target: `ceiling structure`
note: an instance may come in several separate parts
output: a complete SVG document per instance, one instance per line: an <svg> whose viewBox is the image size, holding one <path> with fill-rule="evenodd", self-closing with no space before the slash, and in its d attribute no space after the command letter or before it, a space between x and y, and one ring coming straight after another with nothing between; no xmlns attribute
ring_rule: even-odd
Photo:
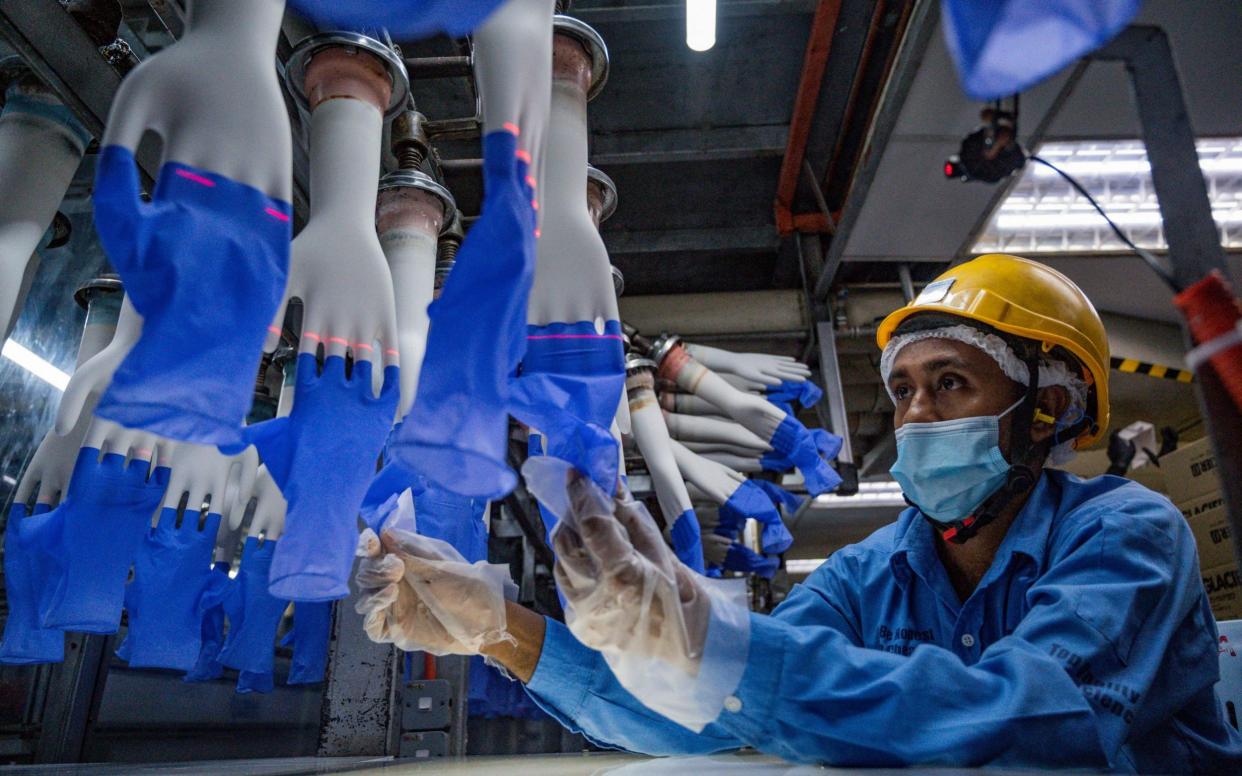
<svg viewBox="0 0 1242 776"><path fill-rule="evenodd" d="M610 48L609 82L589 107L591 161L617 183L620 207L602 228L609 255L626 277L621 314L649 334L665 329L720 346L792 354L815 364L814 322L835 319L854 449L866 475L881 478L892 456L890 407L873 365L879 356L871 335L876 319L901 302L902 266L916 287L968 253L1009 188L944 180L940 165L979 121L979 105L964 97L941 35L937 0L718 0L717 45L707 52L692 52L684 43L684 0L579 0L567 12L595 27ZM1147 0L1138 21L1165 27L1178 60L1193 124L1200 136L1242 136L1242 102L1221 84L1242 82L1242 6L1230 0L1200 0L1188 15L1183 0ZM1042 259L1077 280L1105 314L1117 355L1178 364L1183 347L1168 293L1136 258L1113 254L1047 256ZM1028 148L1052 140L1135 139L1139 133L1128 82L1120 64L1071 67L1023 95L1020 134ZM1182 424L1197 411L1190 387L1114 372L1117 424L1140 418ZM419 110L435 123L474 117L476 96L467 69L414 69L412 92ZM183 29L184 15L174 0L124 0L125 37L139 59L170 43ZM477 139L468 131L435 139L446 181L466 216L476 214L481 196ZM832 522L833 506L801 515L795 556L819 555L842 539L830 526L856 523L869 513L891 519L893 507L851 507L850 520ZM78 63L76 99L101 121L120 75ZM440 39L399 43L408 60L466 55L467 43ZM53 69L82 60L78 30L68 30L46 53ZM20 39L17 5L0 2L0 33ZM94 169L86 163L70 196L85 201ZM290 19L281 51L311 30ZM48 0L43 16L65 13L55 0ZM304 150L296 164L305 176Z"/></svg>

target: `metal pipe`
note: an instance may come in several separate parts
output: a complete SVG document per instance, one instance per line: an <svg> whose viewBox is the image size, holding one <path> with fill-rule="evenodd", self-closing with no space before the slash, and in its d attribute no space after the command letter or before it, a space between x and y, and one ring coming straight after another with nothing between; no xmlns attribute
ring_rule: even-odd
<svg viewBox="0 0 1242 776"><path fill-rule="evenodd" d="M471 56L443 56L439 57L426 57L406 58L405 63L411 80L459 77L470 77L473 73L473 61Z"/></svg>
<svg viewBox="0 0 1242 776"><path fill-rule="evenodd" d="M784 234L794 230L792 207L819 96L831 48L833 36L841 8L841 0L821 0L816 9L809 36L789 130L786 148L779 175L775 207L777 228Z"/></svg>
<svg viewBox="0 0 1242 776"><path fill-rule="evenodd" d="M904 263L898 266L898 273L901 290L907 304L911 303L915 296L910 266Z"/></svg>

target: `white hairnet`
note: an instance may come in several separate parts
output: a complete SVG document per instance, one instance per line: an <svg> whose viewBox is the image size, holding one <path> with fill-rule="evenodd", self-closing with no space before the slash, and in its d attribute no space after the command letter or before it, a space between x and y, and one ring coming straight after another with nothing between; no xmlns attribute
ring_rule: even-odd
<svg viewBox="0 0 1242 776"><path fill-rule="evenodd" d="M883 351L880 364L881 376L887 391L889 377L898 354L904 347L915 342L934 338L958 341L975 347L993 358L1007 377L1024 386L1029 382L1027 366L1001 337L984 332L970 325L958 324L893 336ZM1058 359L1041 359L1038 374L1040 387L1061 386L1067 389L1071 403L1058 422L1058 427L1076 422L1086 410L1087 386L1084 380L1072 373L1068 364ZM1049 459L1052 464L1063 464L1074 457L1073 439L1058 444L1050 451Z"/></svg>

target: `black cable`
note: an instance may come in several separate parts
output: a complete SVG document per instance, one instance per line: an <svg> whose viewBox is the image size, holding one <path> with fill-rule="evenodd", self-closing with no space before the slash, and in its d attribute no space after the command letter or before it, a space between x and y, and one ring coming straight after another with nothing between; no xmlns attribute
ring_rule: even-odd
<svg viewBox="0 0 1242 776"><path fill-rule="evenodd" d="M1080 194L1088 201L1108 224L1119 240L1133 251L1176 293L1180 293L1183 289L1170 271L1151 253L1137 246L1112 220L1098 202L1077 180L1055 165L1040 157L1032 154L1028 159L1039 163L1049 168L1061 176Z"/></svg>

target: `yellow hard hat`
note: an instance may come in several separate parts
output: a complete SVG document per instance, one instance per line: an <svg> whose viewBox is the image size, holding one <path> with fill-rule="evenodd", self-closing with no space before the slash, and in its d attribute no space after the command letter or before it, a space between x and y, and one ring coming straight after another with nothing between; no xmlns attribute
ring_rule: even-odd
<svg viewBox="0 0 1242 776"><path fill-rule="evenodd" d="M1102 438L1109 421L1108 385L1110 358L1107 334L1097 311L1082 291L1064 275L1040 263L1012 255L986 254L948 270L927 286L912 302L888 315L877 329L877 343L883 350L901 323L912 316L924 313L941 313L979 322L1008 334L1040 343L1043 353L1059 346L1073 354L1083 367L1082 377L1088 385L1087 415L1095 421L1078 435L1075 447L1082 448Z"/></svg>

